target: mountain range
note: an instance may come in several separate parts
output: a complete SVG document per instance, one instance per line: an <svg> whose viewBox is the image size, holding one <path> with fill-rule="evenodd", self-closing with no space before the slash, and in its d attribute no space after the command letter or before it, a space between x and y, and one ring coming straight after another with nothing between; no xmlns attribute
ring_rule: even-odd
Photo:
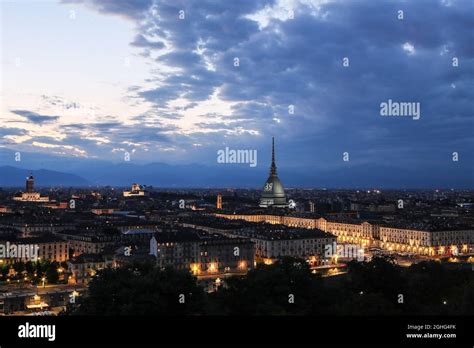
<svg viewBox="0 0 474 348"><path fill-rule="evenodd" d="M199 164L173 165L162 163L143 164L131 162L114 163L100 160L67 158L51 155L22 153L22 160L17 163L14 159L14 151L0 149L0 187L23 187L27 176L31 174L35 176L35 184L40 187L60 186L67 187L106 186L120 186L127 187L134 183L164 188L209 187L260 188L264 183L268 175L269 166L263 165L254 168L241 164L217 164L209 166ZM278 167L278 174L285 187L320 188L452 188L468 189L474 188L474 175L466 175L466 171L474 174L473 165L458 163L442 170L429 168L398 168L373 164L365 165L349 165L338 168L288 168L283 165ZM446 177L455 178L447 182Z"/></svg>

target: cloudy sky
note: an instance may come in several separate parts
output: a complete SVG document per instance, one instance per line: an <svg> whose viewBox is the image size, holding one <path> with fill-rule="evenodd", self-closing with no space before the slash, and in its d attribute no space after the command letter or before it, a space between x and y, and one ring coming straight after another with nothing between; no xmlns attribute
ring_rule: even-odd
<svg viewBox="0 0 474 348"><path fill-rule="evenodd" d="M161 162L215 164L217 150L225 148L259 150L259 166L267 167L272 134L277 137L279 165L289 168L335 169L350 165L389 166L388 176L399 168L445 169L453 165L453 152L458 153L459 162L471 163L464 175L472 176L474 157L474 2L470 0L411 1L251 0L230 1L202 0L90 0L30 1L2 1L0 146L8 149L70 157L119 161L127 151L137 163ZM380 115L380 104L389 100L420 103L421 114L418 120L408 117L384 117ZM349 162L342 161L344 152L349 153Z"/></svg>

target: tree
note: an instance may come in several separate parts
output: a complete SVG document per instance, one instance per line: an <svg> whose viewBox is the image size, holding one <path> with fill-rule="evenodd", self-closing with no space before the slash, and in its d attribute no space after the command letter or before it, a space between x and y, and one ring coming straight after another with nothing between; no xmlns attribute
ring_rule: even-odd
<svg viewBox="0 0 474 348"><path fill-rule="evenodd" d="M54 284L58 282L59 278L59 274L57 268L57 264L55 263L51 263L52 264L49 264L47 270L46 268L45 276L48 282Z"/></svg>
<svg viewBox="0 0 474 348"><path fill-rule="evenodd" d="M7 264L3 264L1 268L1 272L4 279L7 277L9 270L9 265Z"/></svg>
<svg viewBox="0 0 474 348"><path fill-rule="evenodd" d="M380 293L384 298L395 300L398 294L406 293L406 289L405 282L402 276L402 271L401 267L395 264L393 258L389 257L375 257L369 262L362 262L352 261L348 264L349 280L348 286L354 293L358 293L362 291L365 293Z"/></svg>
<svg viewBox="0 0 474 348"><path fill-rule="evenodd" d="M28 275L33 276L33 275L35 271L35 265L32 261L28 261L25 265L25 270L27 271Z"/></svg>
<svg viewBox="0 0 474 348"><path fill-rule="evenodd" d="M215 310L221 313L235 315L274 315L297 314L306 314L311 310L314 299L314 295L318 293L318 289L321 285L321 279L312 273L307 263L303 260L291 258L283 258L271 265L258 265L256 269L249 272L246 277L234 277L227 280L227 285L210 296L216 305Z"/></svg>
<svg viewBox="0 0 474 348"><path fill-rule="evenodd" d="M368 262L351 262L348 267L348 274L324 278L312 273L306 261L292 258L283 258L271 265L260 264L245 276L237 276L225 279L225 283L214 293L206 294L189 272L167 268L161 271L153 262L133 263L119 269L100 270L90 283L88 296L78 299L78 306L69 306L68 312L74 314L101 315L185 315L192 314L245 315L335 315L470 314L474 311L474 273L469 269L454 268L437 262L423 262L404 269L388 258L375 258Z"/></svg>
<svg viewBox="0 0 474 348"><path fill-rule="evenodd" d="M13 266L14 270L18 273L20 273L24 271L25 269L25 263L21 261L14 263Z"/></svg>
<svg viewBox="0 0 474 348"><path fill-rule="evenodd" d="M473 312L467 311L468 307L469 289L472 288L474 280L473 272L469 269L462 269L450 266L457 266L438 262L429 261L431 262L422 262L413 265L405 271L406 282L409 289L410 296L413 300L407 303L408 309L411 313L427 314L469 314Z"/></svg>
<svg viewBox="0 0 474 348"><path fill-rule="evenodd" d="M79 300L79 304L72 314L85 315L191 315L205 313L207 308L205 291L196 284L196 279L187 271L175 270L171 268L160 270L156 266L150 267L150 264L135 264L122 268L114 269L108 268L99 271L89 285L89 295Z"/></svg>

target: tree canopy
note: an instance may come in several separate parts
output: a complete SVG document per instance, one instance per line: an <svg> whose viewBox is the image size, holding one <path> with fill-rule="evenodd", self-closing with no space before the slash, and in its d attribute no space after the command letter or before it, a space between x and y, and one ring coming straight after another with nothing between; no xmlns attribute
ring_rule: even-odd
<svg viewBox="0 0 474 348"><path fill-rule="evenodd" d="M217 291L208 294L188 271L169 268L160 269L151 263L137 263L121 268L100 270L90 283L89 294L80 300L78 305L69 311L73 314L110 315L315 315L388 315L411 314L472 314L474 310L474 275L470 269L453 269L438 262L422 262L407 268L400 267L389 258L375 258L368 262L352 262L348 264L348 274L325 278L313 273L305 261L292 258L283 258L271 265L259 265L245 276L226 278L224 283Z"/></svg>

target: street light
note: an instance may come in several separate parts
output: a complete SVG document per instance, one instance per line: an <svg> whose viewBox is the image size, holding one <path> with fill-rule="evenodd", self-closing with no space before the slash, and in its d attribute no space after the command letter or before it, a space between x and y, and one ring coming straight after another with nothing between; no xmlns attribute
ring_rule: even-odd
<svg viewBox="0 0 474 348"><path fill-rule="evenodd" d="M215 281L215 289L217 290L219 288L222 283L221 279L219 278L218 277Z"/></svg>

